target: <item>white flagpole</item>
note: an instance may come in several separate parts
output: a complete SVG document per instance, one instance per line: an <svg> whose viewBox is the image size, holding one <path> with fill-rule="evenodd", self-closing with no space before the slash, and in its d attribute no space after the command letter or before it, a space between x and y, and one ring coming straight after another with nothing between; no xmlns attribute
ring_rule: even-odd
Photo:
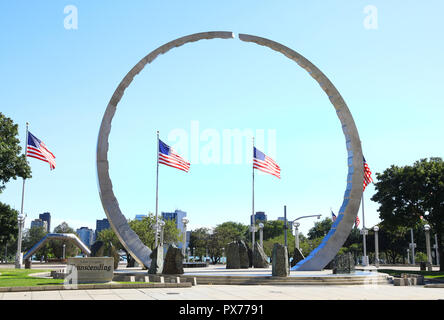
<svg viewBox="0 0 444 320"><path fill-rule="evenodd" d="M156 183L156 199L155 218L155 248L157 248L158 244L158 186L159 166L159 131L157 131L157 164Z"/></svg>
<svg viewBox="0 0 444 320"><path fill-rule="evenodd" d="M251 222L252 226L251 231L252 229L252 255L254 258L254 253L255 235L255 224L254 205L254 135L252 141L253 141L253 145L252 172L252 220Z"/></svg>
<svg viewBox="0 0 444 320"><path fill-rule="evenodd" d="M17 246L16 263L16 267L21 268L22 266L21 248L22 234L22 221L18 221L19 225ZM25 182L26 178L23 178L22 191L21 211L20 214L22 218L24 215L24 202ZM28 128L29 124L27 121L26 125L25 154L25 160L27 156L28 135Z"/></svg>

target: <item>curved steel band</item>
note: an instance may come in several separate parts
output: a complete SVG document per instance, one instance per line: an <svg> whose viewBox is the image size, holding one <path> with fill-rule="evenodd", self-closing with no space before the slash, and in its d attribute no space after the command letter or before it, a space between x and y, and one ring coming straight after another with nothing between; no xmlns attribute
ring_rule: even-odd
<svg viewBox="0 0 444 320"><path fill-rule="evenodd" d="M363 190L363 158L359 136L352 116L347 106L337 90L324 74L308 60L293 50L278 43L264 38L243 34L238 35L241 41L251 42L268 47L283 54L300 65L315 79L326 93L335 108L345 136L348 159L348 166L347 185L343 202L336 221L320 245L305 259L299 262L292 270L321 270L337 253L347 238L353 226L359 207ZM145 67L147 63L151 63L157 56L182 45L204 39L229 39L234 38L233 32L211 32L197 33L176 39L156 49L139 61L123 79L114 93L108 105L102 120L97 145L97 168L101 201L106 214L112 227L125 249L135 258L138 263L149 267L151 261L149 257L151 250L142 243L135 232L130 227L120 209L112 188L112 184L109 174L108 151L109 145L108 141L111 128L111 123L118 103L135 76Z"/></svg>

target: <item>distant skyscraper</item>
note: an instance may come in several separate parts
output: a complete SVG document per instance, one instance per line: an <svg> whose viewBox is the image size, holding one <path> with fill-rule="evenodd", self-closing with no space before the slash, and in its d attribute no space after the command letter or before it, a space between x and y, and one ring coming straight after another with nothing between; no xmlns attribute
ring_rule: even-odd
<svg viewBox="0 0 444 320"><path fill-rule="evenodd" d="M182 218L186 217L187 213L181 210L176 210L173 212L161 212L163 220L175 220L176 226L179 230L181 234L181 240L183 239L184 226L182 222ZM179 248L182 248L182 243L181 241L177 244ZM187 241L188 244L188 238L186 241Z"/></svg>
<svg viewBox="0 0 444 320"><path fill-rule="evenodd" d="M100 220L96 220L96 228L95 235L97 239L98 234L103 230L111 228L110 227L110 225L108 219L105 218L105 219Z"/></svg>
<svg viewBox="0 0 444 320"><path fill-rule="evenodd" d="M144 215L140 214L141 215L136 215L135 218L135 220L142 221L140 220L144 220L142 219L148 217L148 215Z"/></svg>
<svg viewBox="0 0 444 320"><path fill-rule="evenodd" d="M262 222L262 223L267 221L267 214L266 216L265 212L257 211L259 212L256 212L254 216L255 216L255 222L257 223ZM250 223L252 223L252 218L250 215Z"/></svg>
<svg viewBox="0 0 444 320"><path fill-rule="evenodd" d="M94 232L93 230L88 228L89 227L81 227L81 228L76 230L77 233L80 239L86 246L91 247L92 243L93 245L94 236Z"/></svg>
<svg viewBox="0 0 444 320"><path fill-rule="evenodd" d="M48 228L47 227L47 222L42 220L43 219L36 219L32 221L31 222L31 228L38 227L43 227L46 232Z"/></svg>
<svg viewBox="0 0 444 320"><path fill-rule="evenodd" d="M45 212L41 214L39 214L39 219L43 220L41 221L46 221L47 225L47 231L49 234L51 230L50 226L51 228L51 214L49 212Z"/></svg>

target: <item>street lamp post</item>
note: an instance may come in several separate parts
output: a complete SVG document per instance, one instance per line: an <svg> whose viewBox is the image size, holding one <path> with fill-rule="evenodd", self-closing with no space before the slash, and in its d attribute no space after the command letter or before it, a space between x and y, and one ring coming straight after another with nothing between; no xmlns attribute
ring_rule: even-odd
<svg viewBox="0 0 444 320"><path fill-rule="evenodd" d="M407 250L407 262L410 263L410 251L408 247Z"/></svg>
<svg viewBox="0 0 444 320"><path fill-rule="evenodd" d="M161 219L158 223L158 231L160 235L159 237L159 241L158 245L161 246L163 246L164 240L164 228L165 222L162 220Z"/></svg>
<svg viewBox="0 0 444 320"><path fill-rule="evenodd" d="M23 268L23 255L21 251L22 249L22 234L24 226L26 216L22 215L24 214L19 214L17 218L18 224L18 235L16 260L15 267L19 269Z"/></svg>
<svg viewBox="0 0 444 320"><path fill-rule="evenodd" d="M414 242L413 233L413 229L410 229L411 237L411 244L410 242L409 246L411 250L412 260L412 264L415 265L415 252L416 244Z"/></svg>
<svg viewBox="0 0 444 320"><path fill-rule="evenodd" d="M379 227L375 225L373 229L375 233L375 266L378 267L379 267L379 250L378 235Z"/></svg>
<svg viewBox="0 0 444 320"><path fill-rule="evenodd" d="M65 259L65 254L66 250L65 252L66 248L66 244L64 242L63 245L63 259Z"/></svg>
<svg viewBox="0 0 444 320"><path fill-rule="evenodd" d="M260 247L263 248L263 231L264 225L263 223L259 223L260 241Z"/></svg>
<svg viewBox="0 0 444 320"><path fill-rule="evenodd" d="M437 238L437 234L436 233L434 238L435 240L435 244L433 246L434 250L435 248L436 265L440 265L439 259L438 242Z"/></svg>
<svg viewBox="0 0 444 320"><path fill-rule="evenodd" d="M183 226L183 242L182 252L183 254L184 260L185 262L185 257L186 251L185 253L186 243L186 227L189 221L187 218L183 218L182 220Z"/></svg>
<svg viewBox="0 0 444 320"><path fill-rule="evenodd" d="M424 228L426 236L426 240L427 256L428 261L430 264L431 266L432 262L431 256L430 239L430 227L427 223L425 226L424 224Z"/></svg>
<svg viewBox="0 0 444 320"><path fill-rule="evenodd" d="M295 242L295 248L299 249L299 232L298 228L300 225L300 223L296 222L293 223L295 230L294 228Z"/></svg>
<svg viewBox="0 0 444 320"><path fill-rule="evenodd" d="M294 220L293 221L293 225L295 228L295 248L298 248L299 250L299 233L298 228L300 225L301 224L295 221L305 218L316 217L317 217L318 221L320 219L321 215L309 215L307 216L303 216L299 217Z"/></svg>

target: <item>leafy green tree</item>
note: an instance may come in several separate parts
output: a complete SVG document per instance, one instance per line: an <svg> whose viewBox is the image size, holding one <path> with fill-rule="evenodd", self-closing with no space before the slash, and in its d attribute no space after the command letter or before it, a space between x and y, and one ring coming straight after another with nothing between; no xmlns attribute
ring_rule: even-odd
<svg viewBox="0 0 444 320"><path fill-rule="evenodd" d="M208 253L213 264L215 264L219 262L223 254L223 249L227 247L230 242L241 240L246 240L245 237L246 231L248 230L248 226L235 222L229 221L216 226L212 233L207 233L207 241L206 246L208 249ZM202 238L205 239L205 237Z"/></svg>
<svg viewBox="0 0 444 320"><path fill-rule="evenodd" d="M444 161L440 158L432 158L417 160L412 166L408 166L401 167L393 165L382 173L376 173L377 181L375 184L376 193L371 199L381 205L378 210L381 221L382 219L387 227L403 226L409 228L415 227L422 217L426 217L426 220L431 227L432 233L437 234L438 241L439 255L444 257ZM440 270L444 272L444 264L441 263Z"/></svg>
<svg viewBox="0 0 444 320"><path fill-rule="evenodd" d="M198 256L200 261L202 261L202 257L206 254L206 250L208 246L209 238L210 237L209 230L208 228L199 228L197 229L192 231L190 235L190 241L189 245L192 250L192 254L194 257Z"/></svg>
<svg viewBox="0 0 444 320"><path fill-rule="evenodd" d="M23 251L26 252L28 251L44 237L48 233L44 227L33 227L25 230L24 233L22 245ZM46 260L51 251L51 246L47 243L34 254L37 259L41 259L43 256Z"/></svg>
<svg viewBox="0 0 444 320"><path fill-rule="evenodd" d="M13 123L12 119L8 118L0 112L0 194L5 188L5 184L11 180L9 179L16 179L19 177L26 179L31 177L31 169L27 162L24 154L20 154L22 149L18 137L18 125ZM17 218L18 212L10 208L8 205L0 203L0 247L3 248L13 243L17 236Z"/></svg>
<svg viewBox="0 0 444 320"><path fill-rule="evenodd" d="M11 244L17 238L18 230L17 221L18 211L12 208L6 204L0 203L0 248L5 248Z"/></svg>
<svg viewBox="0 0 444 320"><path fill-rule="evenodd" d="M131 228L138 236L141 241L149 248L154 248L155 242L155 232L153 228L155 221L155 216L150 212L147 217L145 217L141 220L129 220L128 223ZM121 244L117 236L113 230L110 228L101 231L98 235L96 241L102 241L108 251L110 242L114 246L116 250L122 250L126 252L128 265L133 265L134 259L129 253ZM174 220L166 220L164 227L164 245L180 242L179 231L177 228Z"/></svg>
<svg viewBox="0 0 444 320"><path fill-rule="evenodd" d="M25 179L31 177L31 169L27 162L25 155L21 153L20 141L17 137L18 133L18 125L13 123L12 119L9 118L0 113L0 193L4 190L6 184L11 178L15 180L18 176Z"/></svg>
<svg viewBox="0 0 444 320"><path fill-rule="evenodd" d="M63 258L63 245L65 245L65 258L75 256L80 253L80 249L73 243L69 241L65 240L49 240L49 244L55 257L59 258ZM66 222L62 222L62 223L54 228L54 233L76 234L73 228L70 227Z"/></svg>
<svg viewBox="0 0 444 320"><path fill-rule="evenodd" d="M307 234L309 240L313 240L322 237L323 237L330 231L333 221L329 218L325 218L325 219L319 222L315 222L315 225L309 230L308 235Z"/></svg>

